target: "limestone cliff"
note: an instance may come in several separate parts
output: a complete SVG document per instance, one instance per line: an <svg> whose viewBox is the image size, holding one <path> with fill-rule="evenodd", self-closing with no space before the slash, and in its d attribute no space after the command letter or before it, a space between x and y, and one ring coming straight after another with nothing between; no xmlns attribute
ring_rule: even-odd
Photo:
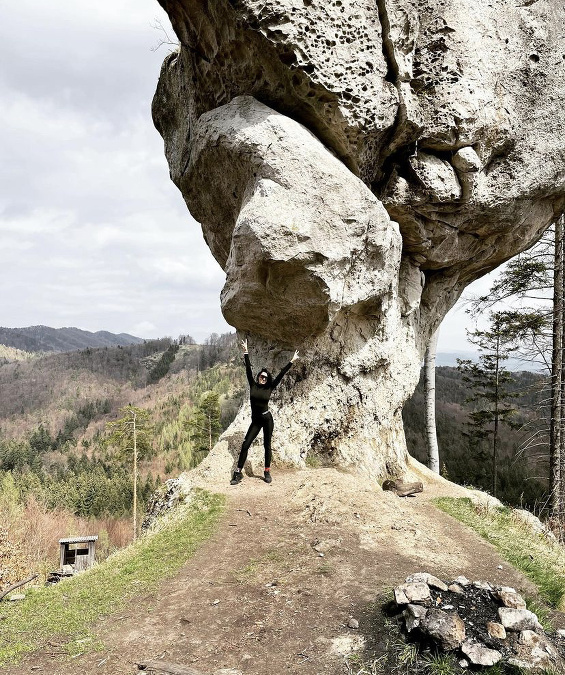
<svg viewBox="0 0 565 675"><path fill-rule="evenodd" d="M565 193L565 50L563 6L555 0L478 0L472 4L455 0L330 0L159 0L170 17L182 47L164 63L153 106L154 122L162 135L171 172L214 255L227 274L221 304L226 319L249 339L255 366L283 366L287 349L300 348L305 357L288 378L273 406L277 411L275 446L279 456L299 464L312 451L329 462L360 467L375 475L402 472L405 460L400 410L415 386L424 343L467 284L531 244L563 208ZM245 409L221 441L235 455L247 418Z"/></svg>

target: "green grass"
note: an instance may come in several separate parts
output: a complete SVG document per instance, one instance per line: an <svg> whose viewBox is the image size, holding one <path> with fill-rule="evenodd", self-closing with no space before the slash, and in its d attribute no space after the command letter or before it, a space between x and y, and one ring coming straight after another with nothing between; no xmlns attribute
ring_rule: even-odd
<svg viewBox="0 0 565 675"><path fill-rule="evenodd" d="M160 581L174 575L212 533L223 510L225 498L198 490L189 505L172 514L166 528L141 538L136 542L85 573L56 585L27 591L25 600L17 603L2 603L1 612L3 618L0 625L0 666L19 661L24 655L41 647L49 640L61 645L60 649L71 656L102 647L92 631L94 624L101 618L119 610L130 599L155 589Z"/></svg>
<svg viewBox="0 0 565 675"><path fill-rule="evenodd" d="M559 544L553 543L543 536L533 533L530 528L517 520L510 509L475 507L469 498L440 498L433 501L439 508L473 529L485 539L491 543L508 562L527 576L538 588L541 598L551 606L561 610L565 609L565 551Z"/></svg>

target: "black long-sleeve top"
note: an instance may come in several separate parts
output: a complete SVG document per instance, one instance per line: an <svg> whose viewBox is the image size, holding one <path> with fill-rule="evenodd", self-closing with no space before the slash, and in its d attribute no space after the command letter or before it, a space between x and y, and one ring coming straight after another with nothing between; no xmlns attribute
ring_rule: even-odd
<svg viewBox="0 0 565 675"><path fill-rule="evenodd" d="M270 384L268 382L264 385L260 385L254 380L249 356L246 352L244 356L247 379L250 387L250 400L252 416L259 416L268 411L268 404L272 392L278 385L284 376L292 366L291 362L284 366L278 375L274 378Z"/></svg>

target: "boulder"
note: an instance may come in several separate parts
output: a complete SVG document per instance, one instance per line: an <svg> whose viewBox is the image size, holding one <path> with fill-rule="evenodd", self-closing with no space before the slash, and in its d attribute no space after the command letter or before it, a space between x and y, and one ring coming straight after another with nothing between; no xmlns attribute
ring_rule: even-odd
<svg viewBox="0 0 565 675"><path fill-rule="evenodd" d="M474 643L466 640L461 647L462 652L464 653L472 664L484 666L492 666L502 659L502 654L497 650L490 649L479 643Z"/></svg>
<svg viewBox="0 0 565 675"><path fill-rule="evenodd" d="M500 607L498 611L500 622L507 630L519 632L519 631L541 629L541 626L536 615L532 612L526 609L517 609L504 607Z"/></svg>
<svg viewBox="0 0 565 675"><path fill-rule="evenodd" d="M428 610L424 607L420 605L408 604L407 608L403 611L403 615L407 631L410 632L414 629L420 626L421 621L424 619Z"/></svg>
<svg viewBox="0 0 565 675"><path fill-rule="evenodd" d="M406 583L399 586L394 590L395 599L398 605L412 603L429 603L431 599L429 586L425 583L419 582L415 582L411 583Z"/></svg>
<svg viewBox="0 0 565 675"><path fill-rule="evenodd" d="M503 589L495 592L495 596L501 601L504 607L518 609L526 609L526 604L522 596L514 591L507 591Z"/></svg>
<svg viewBox="0 0 565 675"><path fill-rule="evenodd" d="M449 613L439 609L428 609L425 617L420 622L420 626L422 630L436 640L444 650L451 650L456 649L461 646L465 639L465 625L457 613Z"/></svg>
<svg viewBox="0 0 565 675"><path fill-rule="evenodd" d="M254 367L280 368L297 347L304 356L272 400L278 418L276 452L285 462L300 466L312 452L326 464L355 468L379 478L403 475L407 457L400 410L418 382L420 362L428 340L468 284L534 243L565 205L565 77L563 7L551 1L479 0L475 2L391 0L342 0L338 2L274 0L162 0L181 46L165 59L153 103L153 121L163 137L171 174L227 279L220 299L225 319L249 340ZM240 414L219 442L236 456L248 419Z"/></svg>

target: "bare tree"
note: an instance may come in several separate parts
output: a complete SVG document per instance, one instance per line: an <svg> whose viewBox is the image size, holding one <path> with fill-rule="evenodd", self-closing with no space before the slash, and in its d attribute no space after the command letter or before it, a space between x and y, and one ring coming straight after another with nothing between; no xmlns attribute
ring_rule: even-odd
<svg viewBox="0 0 565 675"><path fill-rule="evenodd" d="M431 337L425 353L424 364L425 415L426 423L426 433L428 453L428 467L433 471L439 475L440 469L439 451L437 439L435 407L436 400L435 391L435 376L437 345L439 333L439 327Z"/></svg>

